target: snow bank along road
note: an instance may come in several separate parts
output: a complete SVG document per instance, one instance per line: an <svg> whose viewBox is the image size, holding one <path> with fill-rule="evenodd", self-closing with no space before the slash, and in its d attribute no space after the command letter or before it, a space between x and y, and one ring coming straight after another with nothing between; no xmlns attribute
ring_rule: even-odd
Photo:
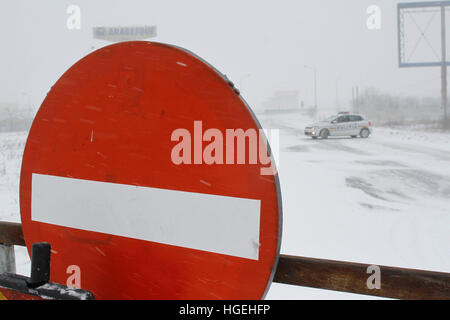
<svg viewBox="0 0 450 320"><path fill-rule="evenodd" d="M446 272L450 272L450 134L426 133L375 127L374 134L369 139L333 138L326 140L313 140L303 135L303 130L312 120L300 114L278 115L258 115L264 128L280 128L280 148L279 169L284 211L282 253L321 258L368 263ZM27 133L0 133L0 220L19 222L18 188L21 158ZM267 299L364 298L363 296L290 286L274 283L267 295ZM29 259L25 248L15 247L18 273L29 274Z"/></svg>

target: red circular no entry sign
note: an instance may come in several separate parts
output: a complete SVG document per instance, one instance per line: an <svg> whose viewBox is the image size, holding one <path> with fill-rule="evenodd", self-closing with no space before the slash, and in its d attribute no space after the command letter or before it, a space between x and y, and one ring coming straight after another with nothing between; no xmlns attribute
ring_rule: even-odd
<svg viewBox="0 0 450 320"><path fill-rule="evenodd" d="M251 146L260 126L244 101L220 73L195 55L177 47L152 42L126 42L102 48L90 54L71 67L52 87L36 116L29 134L23 158L20 186L20 201L23 230L29 253L33 242L47 241L52 244L51 281L80 287L92 292L96 299L258 299L263 297L270 285L278 257L281 238L281 197L277 175L262 175L260 170L268 165L254 160L252 147L244 149L248 154L241 158L239 143L245 141Z"/></svg>

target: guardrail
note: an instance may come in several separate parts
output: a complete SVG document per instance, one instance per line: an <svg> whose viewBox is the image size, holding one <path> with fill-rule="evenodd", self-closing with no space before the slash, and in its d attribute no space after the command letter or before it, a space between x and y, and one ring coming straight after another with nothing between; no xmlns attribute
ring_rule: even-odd
<svg viewBox="0 0 450 320"><path fill-rule="evenodd" d="M435 272L384 266L379 266L380 282L379 288L370 289L367 284L369 276L368 268L374 265L339 261L284 255L280 255L276 272L273 281L278 283L322 289L360 294L391 298L415 300L450 300L450 273ZM2 262L2 255L6 258L7 251L1 248L10 248L14 245L25 246L21 223L0 222L0 258ZM0 273L7 270L0 270Z"/></svg>
<svg viewBox="0 0 450 320"><path fill-rule="evenodd" d="M22 227L20 223L16 223L0 221L0 244L9 245L11 245L26 246L23 234Z"/></svg>

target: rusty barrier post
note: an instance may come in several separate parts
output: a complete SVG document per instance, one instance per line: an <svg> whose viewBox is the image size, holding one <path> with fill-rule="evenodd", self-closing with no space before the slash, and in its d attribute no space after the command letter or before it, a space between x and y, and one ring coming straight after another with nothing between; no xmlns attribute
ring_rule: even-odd
<svg viewBox="0 0 450 320"><path fill-rule="evenodd" d="M367 283L368 279L371 275L368 271L368 268L373 265L357 263L300 257L295 256L281 255L273 282L294 285L338 291L383 297L398 299L417 300L450 300L450 273L445 273L383 266L379 266L380 284L380 289L370 288Z"/></svg>
<svg viewBox="0 0 450 320"><path fill-rule="evenodd" d="M0 222L0 274L5 272L14 273L16 272L15 258L14 245L25 245L22 231L21 224L17 223L4 222Z"/></svg>

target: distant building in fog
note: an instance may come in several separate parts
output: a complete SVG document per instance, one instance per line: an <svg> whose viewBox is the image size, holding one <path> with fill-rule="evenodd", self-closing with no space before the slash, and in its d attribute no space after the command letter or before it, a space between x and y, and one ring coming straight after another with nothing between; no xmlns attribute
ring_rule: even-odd
<svg viewBox="0 0 450 320"><path fill-rule="evenodd" d="M29 110L21 108L15 103L0 102L0 132L26 131L30 128L33 118L29 111Z"/></svg>
<svg viewBox="0 0 450 320"><path fill-rule="evenodd" d="M296 111L300 110L301 103L299 97L299 92L295 90L288 91L276 91L273 96L268 99L262 103L262 108L265 112L284 111Z"/></svg>

